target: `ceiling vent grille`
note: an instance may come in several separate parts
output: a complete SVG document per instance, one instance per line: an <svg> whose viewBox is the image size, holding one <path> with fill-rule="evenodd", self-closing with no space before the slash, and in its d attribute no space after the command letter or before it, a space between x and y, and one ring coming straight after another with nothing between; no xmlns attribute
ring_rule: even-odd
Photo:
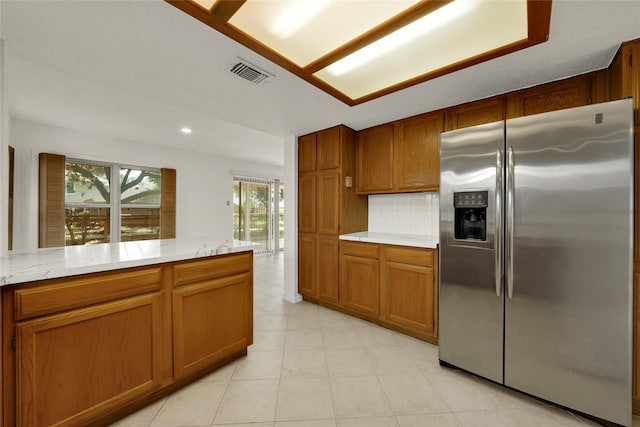
<svg viewBox="0 0 640 427"><path fill-rule="evenodd" d="M230 71L234 74L256 85L261 86L276 76L266 71L243 59L238 57L230 67Z"/></svg>

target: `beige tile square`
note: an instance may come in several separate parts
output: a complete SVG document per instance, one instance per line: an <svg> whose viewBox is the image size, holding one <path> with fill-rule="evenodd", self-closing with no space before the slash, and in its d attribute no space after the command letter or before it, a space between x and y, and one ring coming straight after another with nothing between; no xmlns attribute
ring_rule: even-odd
<svg viewBox="0 0 640 427"><path fill-rule="evenodd" d="M249 352L277 350L284 350L286 335L286 331L254 331L254 340L252 345L247 348Z"/></svg>
<svg viewBox="0 0 640 427"><path fill-rule="evenodd" d="M353 328L359 325L359 322L354 321L354 317L340 313L336 311L328 309L319 309L321 327L325 330L341 330Z"/></svg>
<svg viewBox="0 0 640 427"><path fill-rule="evenodd" d="M228 364L217 369L208 375L204 377L199 381L203 382L214 381L219 381L226 382L230 380L232 376L236 365L235 361Z"/></svg>
<svg viewBox="0 0 640 427"><path fill-rule="evenodd" d="M400 427L460 427L462 426L456 417L453 413L435 413L433 414L407 415L398 415L397 419Z"/></svg>
<svg viewBox="0 0 640 427"><path fill-rule="evenodd" d="M254 331L285 331L287 327L287 316L283 314L265 314L255 318L254 327Z"/></svg>
<svg viewBox="0 0 640 427"><path fill-rule="evenodd" d="M191 426L210 425L215 415L227 387L227 382L197 382L179 390L170 395L151 423L150 427Z"/></svg>
<svg viewBox="0 0 640 427"><path fill-rule="evenodd" d="M278 386L278 380L247 380L245 381L231 381L226 391L214 420L214 424L227 424L260 422L273 422L274 420Z"/></svg>
<svg viewBox="0 0 640 427"><path fill-rule="evenodd" d="M377 377L373 376L366 376L364 377L335 377L331 378L331 386L335 411L338 418L370 417L372 416L393 415L391 408L379 383Z"/></svg>
<svg viewBox="0 0 640 427"><path fill-rule="evenodd" d="M394 332L372 324L367 324L363 326L357 327L357 332L364 345L368 347L373 346L397 346L401 344L397 339L397 334Z"/></svg>
<svg viewBox="0 0 640 427"><path fill-rule="evenodd" d="M449 412L450 410L440 395L436 390L422 374L404 374L406 375L378 376L379 381L393 411L395 415L402 414L428 413Z"/></svg>
<svg viewBox="0 0 640 427"><path fill-rule="evenodd" d="M369 376L375 374L373 367L370 362L366 350L363 348L355 349L325 350L326 357L329 375L334 377L345 376Z"/></svg>
<svg viewBox="0 0 640 427"><path fill-rule="evenodd" d="M301 378L328 377L327 363L324 351L320 350L286 350L284 356L281 378Z"/></svg>
<svg viewBox="0 0 640 427"><path fill-rule="evenodd" d="M337 427L398 427L399 425L397 422L395 417L391 416L384 417L373 417L353 418L337 419Z"/></svg>
<svg viewBox="0 0 640 427"><path fill-rule="evenodd" d="M235 364L236 366L232 378L234 380L263 379L278 379L280 376L284 351L257 351L255 352L250 352L244 357L238 360Z"/></svg>
<svg viewBox="0 0 640 427"><path fill-rule="evenodd" d="M364 346L356 330L348 326L346 329L324 329L322 331L325 349L340 349L363 348Z"/></svg>
<svg viewBox="0 0 640 427"><path fill-rule="evenodd" d="M279 421L275 423L275 427L336 427L336 421L333 419L325 419L327 420L322 420L290 421Z"/></svg>
<svg viewBox="0 0 640 427"><path fill-rule="evenodd" d="M308 330L304 331L294 330L290 330L286 332L285 350L319 350L323 349L323 340L321 330Z"/></svg>
<svg viewBox="0 0 640 427"><path fill-rule="evenodd" d="M147 427L151 422L167 399L166 397L165 397L126 417L112 424L111 427Z"/></svg>
<svg viewBox="0 0 640 427"><path fill-rule="evenodd" d="M549 404L508 388L477 377L476 380L484 392L491 396L497 409L523 408L541 406L549 406Z"/></svg>
<svg viewBox="0 0 640 427"><path fill-rule="evenodd" d="M409 374L412 373L418 374L424 371L418 362L416 356L402 347L396 346L386 346L376 345L378 346L367 347L367 353L374 369L377 375Z"/></svg>
<svg viewBox="0 0 640 427"><path fill-rule="evenodd" d="M478 383L472 375L459 371L447 369L443 369L437 372L429 372L424 374L427 379L441 395L449 408L454 412L463 411L469 411L496 410L496 402L492 395Z"/></svg>
<svg viewBox="0 0 640 427"><path fill-rule="evenodd" d="M318 315L319 305L315 304L306 301L302 301L295 304L290 304L289 314L290 316L307 315Z"/></svg>
<svg viewBox="0 0 640 427"><path fill-rule="evenodd" d="M300 314L289 314L287 321L287 330L297 330L301 331L314 330L321 330L320 318L318 313L317 312L312 312Z"/></svg>
<svg viewBox="0 0 640 427"><path fill-rule="evenodd" d="M276 412L276 420L280 421L295 420L332 419L335 418L330 385L328 378L291 378L291 379L281 379L278 394L278 402Z"/></svg>
<svg viewBox="0 0 640 427"><path fill-rule="evenodd" d="M557 427L573 427L571 426L582 427L586 426L580 420L567 411L556 407L535 407L512 409L509 410L513 417L519 424L532 427L534 426Z"/></svg>
<svg viewBox="0 0 640 427"><path fill-rule="evenodd" d="M274 427L274 423L272 422L268 422L264 423L240 423L228 424L216 425L216 427Z"/></svg>

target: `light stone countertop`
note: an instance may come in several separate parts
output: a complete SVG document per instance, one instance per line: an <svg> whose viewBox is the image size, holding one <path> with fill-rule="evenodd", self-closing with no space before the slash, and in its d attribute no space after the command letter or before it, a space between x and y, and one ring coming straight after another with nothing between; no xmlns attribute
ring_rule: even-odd
<svg viewBox="0 0 640 427"><path fill-rule="evenodd" d="M227 248L217 251L225 242L220 239L201 238L196 240L169 239L100 244L39 249L24 251L13 251L0 257L0 286L53 278L155 264L178 261L215 255ZM234 240L228 243L229 247L225 252L240 252L254 249L256 245L251 242Z"/></svg>
<svg viewBox="0 0 640 427"><path fill-rule="evenodd" d="M438 242L438 236L427 235L401 234L364 231L342 235L339 238L343 240L357 241L364 242L416 247L429 248L433 249L437 248Z"/></svg>

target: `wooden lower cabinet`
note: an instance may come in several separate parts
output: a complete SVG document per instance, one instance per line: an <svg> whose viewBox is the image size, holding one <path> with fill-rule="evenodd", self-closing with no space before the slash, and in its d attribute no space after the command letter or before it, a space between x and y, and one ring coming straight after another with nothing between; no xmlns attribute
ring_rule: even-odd
<svg viewBox="0 0 640 427"><path fill-rule="evenodd" d="M348 255L342 255L340 263L340 275L341 289L340 302L342 306L356 311L360 313L372 316L377 317L379 313L380 290L379 281L379 263L378 259L360 257Z"/></svg>
<svg viewBox="0 0 640 427"><path fill-rule="evenodd" d="M163 313L160 294L151 294L21 322L16 326L17 352L16 389L17 393L16 412L17 426L89 425L102 415L117 408L124 403L144 396L160 388L163 383L163 364L166 360L163 350L163 341L170 337L163 336L162 326Z"/></svg>
<svg viewBox="0 0 640 427"><path fill-rule="evenodd" d="M32 426L101 426L138 409L209 372L227 361L247 353L245 348L252 343L253 326L253 253L244 252L185 261L46 280L2 287L3 375L3 425Z"/></svg>
<svg viewBox="0 0 640 427"><path fill-rule="evenodd" d="M383 249L381 279L381 318L389 322L437 337L437 307L438 293L437 274L434 262L434 251L422 249L388 247Z"/></svg>
<svg viewBox="0 0 640 427"><path fill-rule="evenodd" d="M316 297L316 238L312 236L301 235L299 236L298 257L298 289L301 294L308 297Z"/></svg>
<svg viewBox="0 0 640 427"><path fill-rule="evenodd" d="M437 306L438 298L437 249L418 248L347 241L341 241L340 266L340 306L348 311L385 326L408 334L432 343L437 344Z"/></svg>
<svg viewBox="0 0 640 427"><path fill-rule="evenodd" d="M323 238L321 237L317 239L316 255L317 253L316 278L316 284L318 291L318 297L322 300L337 304L339 299L339 240L335 237L331 237Z"/></svg>
<svg viewBox="0 0 640 427"><path fill-rule="evenodd" d="M249 331L252 320L251 287L251 273L244 273L227 277L181 286L173 291L173 334L174 374L177 379L193 374L249 346Z"/></svg>

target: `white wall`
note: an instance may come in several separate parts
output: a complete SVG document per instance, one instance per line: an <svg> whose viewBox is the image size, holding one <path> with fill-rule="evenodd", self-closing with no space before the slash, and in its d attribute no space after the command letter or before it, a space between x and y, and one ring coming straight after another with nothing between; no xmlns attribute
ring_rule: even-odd
<svg viewBox="0 0 640 427"><path fill-rule="evenodd" d="M431 236L438 236L439 218L439 192L423 192L418 193L383 194L368 196L368 231Z"/></svg>
<svg viewBox="0 0 640 427"><path fill-rule="evenodd" d="M38 155L42 152L61 154L71 158L94 160L140 166L173 168L177 170L177 213L176 238L195 238L205 236L217 239L233 239L232 171L252 172L256 176L283 177L283 168L217 157L205 154L156 146L109 137L89 134L16 119L11 119L9 141L15 151L14 250L37 248L38 236Z"/></svg>
<svg viewBox="0 0 640 427"><path fill-rule="evenodd" d="M4 48L4 40L0 40L0 166L0 254L4 254L8 248L8 180L9 176L8 171L8 130L9 124L7 108L6 96Z"/></svg>

